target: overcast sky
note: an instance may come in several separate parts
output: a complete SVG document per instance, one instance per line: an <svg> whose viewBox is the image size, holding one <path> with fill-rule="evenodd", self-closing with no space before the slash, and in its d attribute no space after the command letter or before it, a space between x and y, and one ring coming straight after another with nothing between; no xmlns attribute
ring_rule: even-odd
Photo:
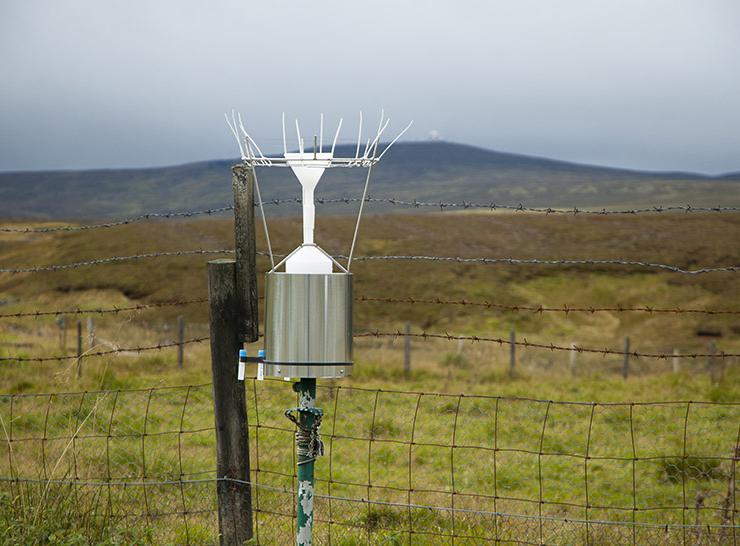
<svg viewBox="0 0 740 546"><path fill-rule="evenodd" d="M122 0L0 0L0 170L162 165L236 156L236 147L223 120L224 110L240 109L256 141L272 151L280 148L280 115L299 116L309 135L317 129L319 112L325 112L328 126L342 114L350 138L360 109L375 120L383 106L398 130L411 118L416 122L406 139L423 140L437 134L443 139L495 149L593 163L636 168L689 170L711 173L740 170L740 3L736 0L476 0L270 1Z"/></svg>

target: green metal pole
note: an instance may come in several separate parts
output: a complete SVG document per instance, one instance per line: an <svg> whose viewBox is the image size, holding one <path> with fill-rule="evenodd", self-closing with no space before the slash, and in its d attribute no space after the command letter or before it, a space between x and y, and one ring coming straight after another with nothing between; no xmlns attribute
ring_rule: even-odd
<svg viewBox="0 0 740 546"><path fill-rule="evenodd" d="M316 395L316 378L303 378L292 387L298 394L299 399L297 424L298 430L296 435L298 462L297 474L298 478L297 507L297 531L296 542L297 546L311 546L314 508L314 494L315 490L314 475L314 467L316 456L323 454L323 447L318 436L318 427L321 421L322 411L315 407Z"/></svg>

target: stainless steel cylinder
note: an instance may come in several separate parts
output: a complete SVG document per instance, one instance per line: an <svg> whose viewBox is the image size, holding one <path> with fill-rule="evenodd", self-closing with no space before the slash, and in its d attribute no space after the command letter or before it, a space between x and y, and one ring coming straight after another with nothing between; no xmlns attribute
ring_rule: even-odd
<svg viewBox="0 0 740 546"><path fill-rule="evenodd" d="M352 275L347 273L315 274L301 274L273 272L266 274L265 309L265 345L264 374L272 377L340 378L350 375L352 367Z"/></svg>

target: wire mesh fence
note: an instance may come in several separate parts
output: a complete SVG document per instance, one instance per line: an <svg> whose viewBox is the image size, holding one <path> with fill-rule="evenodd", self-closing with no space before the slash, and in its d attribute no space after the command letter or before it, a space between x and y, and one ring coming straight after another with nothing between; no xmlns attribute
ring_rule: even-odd
<svg viewBox="0 0 740 546"><path fill-rule="evenodd" d="M320 544L392 543L433 544L519 543L524 544L731 544L737 542L737 463L740 456L740 404L686 401L630 403L591 403L347 387L327 382L319 386L317 403L325 413L321 431L327 454L317 461L315 543ZM196 544L216 540L216 487L215 446L211 384L178 387L47 394L0 395L0 421L3 437L0 461L2 519L19 527L17 534L36 532L43 526L71 526L84 537L118 537L122 540ZM252 482L229 485L252 488L256 539L261 544L287 544L293 541L295 476L294 429L282 413L297 402L288 382L248 379L245 385L248 398Z"/></svg>

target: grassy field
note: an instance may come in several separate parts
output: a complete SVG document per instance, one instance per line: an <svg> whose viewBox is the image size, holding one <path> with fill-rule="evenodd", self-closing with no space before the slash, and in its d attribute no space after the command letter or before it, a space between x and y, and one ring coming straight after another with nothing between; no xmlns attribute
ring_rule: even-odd
<svg viewBox="0 0 740 546"><path fill-rule="evenodd" d="M343 382L320 381L319 404L326 413L322 431L328 453L318 462L319 493L352 500L318 500L317 542L337 544L375 543L474 544L486 538L537 544L732 543L731 529L655 527L640 524L726 524L734 520L737 495L734 457L740 420L740 377L736 360L724 359L710 382L707 359L681 359L675 374L672 360L633 359L630 378L621 378L621 356L607 357L519 349L515 376L508 375L509 348L498 344L414 340L411 375L403 375L402 338L357 339L355 374ZM74 362L2 363L0 408L5 444L0 452L0 475L5 476L0 517L4 544L169 543L215 543L215 462L208 344L187 345L183 370L176 369L174 349L83 359L80 379ZM556 217L492 214L373 215L363 226L358 254L415 254L528 258L619 258L676 264L688 268L736 265L740 223L738 215L665 215L630 217ZM630 306L736 309L738 289L732 273L690 276L624 267L501 266L394 262L357 262L356 296L487 301L509 305ZM636 313L555 313L509 312L466 305L357 302L355 312L356 329L394 331L409 321L413 329L506 338L513 328L519 340L621 349L625 335L640 352L706 352L710 339L699 334L713 330L718 350L740 352L738 315ZM0 275L0 314L46 309L96 308L205 297L205 257L178 257L24 275ZM46 234L1 235L0 259L4 267L76 262L104 256L232 246L232 223L223 219L138 224L110 230ZM293 472L292 429L281 412L296 403L287 381L247 381L253 476L266 487L255 489L260 543L290 543ZM95 316L96 344L91 351L171 342L177 315L185 316L188 337L207 335L207 309L203 303ZM55 317L0 319L0 357L74 354L76 315L69 315L66 347L61 347ZM320 222L317 239L331 253L346 253L353 223L350 218L330 217ZM276 252L288 252L297 241L298 221L282 218L271 225ZM437 507L433 509L362 503L357 499ZM584 520L637 523L633 526L577 523ZM151 483L145 487L115 485L119 481Z"/></svg>

